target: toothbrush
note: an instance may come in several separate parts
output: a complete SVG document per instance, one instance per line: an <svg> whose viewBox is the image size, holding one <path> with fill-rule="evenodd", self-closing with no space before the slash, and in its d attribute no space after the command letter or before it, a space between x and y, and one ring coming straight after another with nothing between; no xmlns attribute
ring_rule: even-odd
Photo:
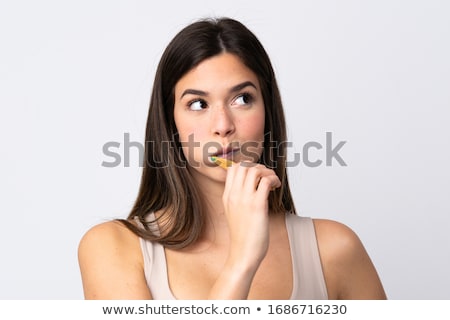
<svg viewBox="0 0 450 320"><path fill-rule="evenodd" d="M216 164L224 169L227 169L235 163L233 161L228 159L222 158L215 156L211 156L210 158L212 162L216 163Z"/></svg>

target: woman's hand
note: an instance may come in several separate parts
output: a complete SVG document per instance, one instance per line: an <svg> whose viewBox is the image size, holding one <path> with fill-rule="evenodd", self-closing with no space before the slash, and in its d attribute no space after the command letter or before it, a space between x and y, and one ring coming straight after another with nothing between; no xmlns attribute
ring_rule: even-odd
<svg viewBox="0 0 450 320"><path fill-rule="evenodd" d="M246 267L255 268L255 272L267 252L269 241L268 197L271 190L280 186L281 183L274 171L262 165L249 162L243 162L232 165L228 170L223 197L224 208L230 231L230 235L231 241L229 258L232 262L242 264Z"/></svg>
<svg viewBox="0 0 450 320"><path fill-rule="evenodd" d="M254 276L260 264L267 252L269 244L269 232L268 197L271 190L281 186L281 182L273 170L269 169L262 165L249 162L242 162L234 164L228 168L223 197L224 213L227 219L230 233L230 245L228 258L220 276L211 290L209 298L218 299L247 299Z"/></svg>

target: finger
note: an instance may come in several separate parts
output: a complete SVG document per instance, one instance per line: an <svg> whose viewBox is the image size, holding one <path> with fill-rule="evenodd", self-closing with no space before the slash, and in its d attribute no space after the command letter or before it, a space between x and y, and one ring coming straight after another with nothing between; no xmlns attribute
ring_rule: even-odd
<svg viewBox="0 0 450 320"><path fill-rule="evenodd" d="M270 175L272 176L267 176L261 177L257 187L257 196L267 199L268 194L275 188L281 187L281 183L279 179L276 175Z"/></svg>
<svg viewBox="0 0 450 320"><path fill-rule="evenodd" d="M247 180L246 178L245 185L245 189L250 191L251 192L255 192L259 183L259 182L263 176L267 175L268 174L264 172L265 167L253 167L248 169Z"/></svg>
<svg viewBox="0 0 450 320"><path fill-rule="evenodd" d="M234 179L234 189L237 190L242 190L243 187L244 189L246 178L247 180L247 175L249 167L248 165L249 163L248 161L244 161L237 164L236 171Z"/></svg>
<svg viewBox="0 0 450 320"><path fill-rule="evenodd" d="M262 178L267 176L271 176L275 177L275 181L279 180L274 171L262 165L257 165L259 166L252 168L254 169L250 169L247 175L247 187L255 191L258 187L259 183ZM273 188L278 187L277 183L273 184Z"/></svg>
<svg viewBox="0 0 450 320"><path fill-rule="evenodd" d="M235 175L236 175L236 169L238 165L236 164L231 165L233 166L228 167L228 168L226 171L227 173L225 182L225 186L223 196L224 199L227 199L230 193L230 192L233 188Z"/></svg>

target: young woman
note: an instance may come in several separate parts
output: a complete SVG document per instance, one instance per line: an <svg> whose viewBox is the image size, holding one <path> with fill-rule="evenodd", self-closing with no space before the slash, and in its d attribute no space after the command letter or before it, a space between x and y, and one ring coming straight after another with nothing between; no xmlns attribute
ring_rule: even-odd
<svg viewBox="0 0 450 320"><path fill-rule="evenodd" d="M133 208L126 220L108 222L95 226L84 235L79 245L79 260L86 299L386 299L385 293L373 264L356 234L344 225L333 221L312 219L296 215L286 173L286 133L283 109L272 66L264 49L252 32L239 22L225 18L196 21L179 32L166 48L156 73L147 121L145 162L139 193ZM217 166L212 160L218 157L233 161L227 169Z"/></svg>

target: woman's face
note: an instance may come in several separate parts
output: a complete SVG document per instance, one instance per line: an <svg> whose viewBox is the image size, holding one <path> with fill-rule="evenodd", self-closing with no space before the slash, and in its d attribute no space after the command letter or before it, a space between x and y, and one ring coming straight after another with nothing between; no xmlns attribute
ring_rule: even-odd
<svg viewBox="0 0 450 320"><path fill-rule="evenodd" d="M258 79L255 73L245 66L237 56L229 53L224 53L205 60L182 77L175 86L174 120L179 134L179 139L183 146L183 152L189 164L196 172L214 179L223 181L226 176L225 170L212 164L209 157L216 156L230 159L236 162L245 160L255 162L259 159L263 149L265 114L264 103Z"/></svg>

